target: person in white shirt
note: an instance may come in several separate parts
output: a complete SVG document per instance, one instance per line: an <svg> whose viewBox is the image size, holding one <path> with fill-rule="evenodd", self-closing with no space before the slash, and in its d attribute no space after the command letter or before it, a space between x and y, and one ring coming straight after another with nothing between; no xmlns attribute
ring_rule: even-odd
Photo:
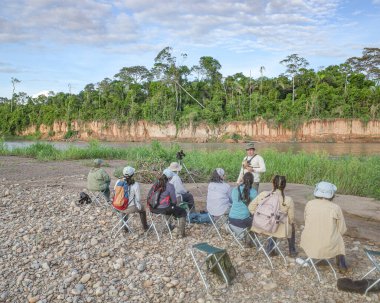
<svg viewBox="0 0 380 303"><path fill-rule="evenodd" d="M229 212L232 205L231 188L229 184L224 181L225 177L225 173L222 168L218 168L214 170L214 171L212 176L208 187L207 200L207 212L214 217L219 217L223 215L227 215Z"/></svg>
<svg viewBox="0 0 380 303"><path fill-rule="evenodd" d="M246 147L246 151L247 155L243 160L241 169L237 180L237 184L241 184L243 181L243 177L246 172L249 172L253 174L254 180L252 187L253 188L258 192L259 185L260 181L260 174L265 172L266 170L264 159L259 155L255 153L255 150L254 143L248 143Z"/></svg>
<svg viewBox="0 0 380 303"><path fill-rule="evenodd" d="M141 198L140 189L139 183L135 182L133 177L136 170L132 167L128 166L123 168L123 179L119 179L115 184L114 191L118 185L120 186L124 182L126 182L128 186L128 199L129 199L127 208L124 210L117 210L120 212L126 214L139 213L140 218L144 231L148 230L148 228L145 207L141 202ZM127 220L127 218L124 219Z"/></svg>
<svg viewBox="0 0 380 303"><path fill-rule="evenodd" d="M173 173L173 176L169 182L173 185L175 189L175 193L177 197L177 200L180 201L184 202L188 204L188 207L191 212L195 212L195 208L194 199L193 195L185 188L180 177L179 178L178 172L180 172L182 168L180 164L176 162L172 162L169 167L169 171L170 169Z"/></svg>

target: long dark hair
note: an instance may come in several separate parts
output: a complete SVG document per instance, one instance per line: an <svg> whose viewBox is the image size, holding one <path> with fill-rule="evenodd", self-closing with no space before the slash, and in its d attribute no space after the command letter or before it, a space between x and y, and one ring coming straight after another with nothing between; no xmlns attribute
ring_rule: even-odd
<svg viewBox="0 0 380 303"><path fill-rule="evenodd" d="M222 183L223 181L222 176L221 178L217 171L216 169L215 169L212 174L210 181L211 182L218 183Z"/></svg>
<svg viewBox="0 0 380 303"><path fill-rule="evenodd" d="M285 176L275 175L273 178L272 182L273 186L273 192L278 189L280 190L283 198L283 202L282 205L285 206L284 201L285 203L285 199L284 190L286 186L286 180Z"/></svg>
<svg viewBox="0 0 380 303"><path fill-rule="evenodd" d="M163 174L158 180L158 187L161 188L161 192L164 192L166 189L166 185L168 181L168 180L167 176Z"/></svg>
<svg viewBox="0 0 380 303"><path fill-rule="evenodd" d="M254 181L252 173L248 172L244 174L243 179L243 184L244 186L242 194L242 200L245 204L249 204L250 200L250 191L252 187L253 181Z"/></svg>

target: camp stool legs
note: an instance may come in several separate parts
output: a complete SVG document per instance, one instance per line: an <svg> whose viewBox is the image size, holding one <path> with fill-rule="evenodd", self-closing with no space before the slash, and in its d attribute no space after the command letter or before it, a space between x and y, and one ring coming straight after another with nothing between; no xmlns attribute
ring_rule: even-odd
<svg viewBox="0 0 380 303"><path fill-rule="evenodd" d="M133 230L129 224L128 224L135 214L136 213L129 214L125 214L121 212L117 211L117 215L119 216L119 219L116 225L112 228L111 233L111 237L113 234L116 238L116 236L121 230L124 226L128 231L129 233L133 233Z"/></svg>
<svg viewBox="0 0 380 303"><path fill-rule="evenodd" d="M235 241L239 246L242 249L244 249L244 245L242 244L242 240L243 242L248 236L248 240L252 241L252 242L256 247L257 249L258 245L255 240L250 233L250 229L248 228L240 228L233 226L229 223L227 224L227 228L233 237Z"/></svg>
<svg viewBox="0 0 380 303"><path fill-rule="evenodd" d="M99 191L89 191L89 195L90 197L97 205L101 206L104 205L102 204L107 205L107 202L103 194L103 192Z"/></svg>
<svg viewBox="0 0 380 303"><path fill-rule="evenodd" d="M284 255L279 247L280 239L276 239L276 240L271 236L267 238L264 243L267 243L269 245L270 242L273 243L273 247L271 249L268 253L269 256L272 251L277 251L280 255L284 261L285 265L287 265L287 261Z"/></svg>
<svg viewBox="0 0 380 303"><path fill-rule="evenodd" d="M299 269L303 267L307 264L310 264L312 269L313 269L317 276L318 281L321 282L320 274L319 273L316 267L316 265L320 262L324 261L327 262L332 271L334 275L335 279L337 279L336 271L335 270L328 259L318 259L318 260L314 262L315 261L311 258L309 257L302 262L296 272L297 274L299 270Z"/></svg>
<svg viewBox="0 0 380 303"><path fill-rule="evenodd" d="M186 211L186 219L189 225L191 223L190 220L190 214L192 210L194 207L193 205L190 209L189 206L190 205L186 202L182 202L177 205L182 208Z"/></svg>
<svg viewBox="0 0 380 303"><path fill-rule="evenodd" d="M269 256L269 254L267 253L263 244L265 244L265 241L262 242L258 236L257 233L254 233L254 242L256 246L257 250L255 255L254 256L254 257L260 253L261 250L267 259L269 263L271 268L274 269L271 259Z"/></svg>
<svg viewBox="0 0 380 303"><path fill-rule="evenodd" d="M149 218L151 223L150 224L147 231L146 232L146 236L147 236L150 230L153 229L156 235L158 241L160 241L160 236L155 222L155 218L157 218L165 225L169 232L170 238L173 239L171 230L170 225L170 221L172 217L172 215L171 214L167 219L165 214L158 214L147 211L148 215Z"/></svg>
<svg viewBox="0 0 380 303"><path fill-rule="evenodd" d="M212 260L210 266L207 270L210 271L216 266L217 266L222 274L227 285L230 285L226 274L219 262L224 256L227 250L222 249L212 246L207 243L199 243L194 245L190 248L190 252L195 265L197 270L206 289L208 292L209 286L207 282L205 273L202 272L202 268L208 260ZM200 252L207 255L203 261L197 260L196 253ZM190 281L196 273L196 271L189 280ZM219 253L222 254L218 257L215 255Z"/></svg>
<svg viewBox="0 0 380 303"><path fill-rule="evenodd" d="M214 228L216 231L220 239L223 240L222 235L221 237L220 231L219 231L222 226L227 223L227 216L223 215L222 215L217 218L216 218L209 213L208 214L208 215L212 224L212 227L211 225L206 233L207 234Z"/></svg>
<svg viewBox="0 0 380 303"><path fill-rule="evenodd" d="M380 282L380 251L369 250L369 249L364 248L364 251L366 255L371 262L374 266L371 270L364 275L361 279L363 279L370 274L375 271L378 275L379 273L379 278L367 288L364 295L366 296L368 291L371 289Z"/></svg>

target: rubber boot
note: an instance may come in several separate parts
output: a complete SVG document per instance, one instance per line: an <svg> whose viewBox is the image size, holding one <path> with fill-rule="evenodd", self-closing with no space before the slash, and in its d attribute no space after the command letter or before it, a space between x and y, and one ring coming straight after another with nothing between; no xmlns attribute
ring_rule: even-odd
<svg viewBox="0 0 380 303"><path fill-rule="evenodd" d="M179 230L179 234L181 238L184 238L185 236L185 229L186 221L186 217L180 217L179 220L179 227L178 225Z"/></svg>
<svg viewBox="0 0 380 303"><path fill-rule="evenodd" d="M140 220L143 227L144 231L147 231L148 230L148 226L147 221L146 213L145 211L141 211L140 213L139 211Z"/></svg>
<svg viewBox="0 0 380 303"><path fill-rule="evenodd" d="M292 225L292 229L291 238L286 239L288 240L289 254L290 257L295 258L298 254L298 253L295 246L295 227L294 222Z"/></svg>
<svg viewBox="0 0 380 303"><path fill-rule="evenodd" d="M345 257L344 255L337 255L336 257L336 261L339 271L339 272L344 273L346 273L348 270L348 268L346 264Z"/></svg>

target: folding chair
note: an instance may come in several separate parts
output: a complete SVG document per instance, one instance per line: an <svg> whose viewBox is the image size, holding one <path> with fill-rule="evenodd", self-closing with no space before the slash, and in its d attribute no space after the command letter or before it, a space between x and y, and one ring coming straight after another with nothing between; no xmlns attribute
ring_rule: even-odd
<svg viewBox="0 0 380 303"><path fill-rule="evenodd" d="M224 226L226 225L228 219L227 215L222 215L218 217L212 216L209 212L208 215L212 224L212 226L207 230L206 234L208 234L212 229L213 228L215 229L220 239L223 240L219 230Z"/></svg>
<svg viewBox="0 0 380 303"><path fill-rule="evenodd" d="M111 232L111 236L115 236L116 238L116 236L122 229L124 226L128 231L129 233L133 233L134 232L130 224L129 224L132 218L134 217L135 213L130 214L126 214L121 212L112 206L115 213L118 215L119 219L116 225L112 228ZM115 229L117 229L115 233L113 234L113 233Z"/></svg>
<svg viewBox="0 0 380 303"><path fill-rule="evenodd" d="M284 255L279 247L280 239L274 239L272 236L264 235L264 239L260 239L256 232L255 234L254 232L254 242L256 246L257 250L255 256L261 251L262 251L269 262L272 269L274 269L273 264L269 255L273 251L277 251L282 258L283 258L285 265L287 265L287 261ZM269 245L269 243L272 243L273 247L267 253L266 249L266 245Z"/></svg>
<svg viewBox="0 0 380 303"><path fill-rule="evenodd" d="M307 264L308 264L312 265L310 267L313 269L317 276L319 282L321 282L320 274L319 273L316 267L316 265L320 262L324 261L327 262L332 271L334 275L335 279L337 279L336 271L335 270L328 259L317 259L316 261L312 260L314 259L309 257L306 259L301 263L300 262L300 266L297 270L296 273L298 273L298 270L303 267L308 267Z"/></svg>
<svg viewBox="0 0 380 303"><path fill-rule="evenodd" d="M92 200L100 206L104 205L108 205L109 204L104 195L102 191L90 191L89 189L89 195Z"/></svg>
<svg viewBox="0 0 380 303"><path fill-rule="evenodd" d="M227 228L233 237L235 241L239 246L242 250L243 249L245 248L244 243L247 239L250 240L258 249L258 245L255 240L250 233L250 228L240 228L233 225L231 225L228 221Z"/></svg>
<svg viewBox="0 0 380 303"><path fill-rule="evenodd" d="M374 287L374 286L380 282L380 251L369 250L369 249L364 248L364 251L368 258L374 266L371 270L364 275L361 279L363 279L371 273L375 271L378 275L379 278L367 288L364 295L366 296L368 291Z"/></svg>
<svg viewBox="0 0 380 303"><path fill-rule="evenodd" d="M171 240L173 238L171 230L170 222L173 216L171 215L167 218L168 217L164 214L161 214L153 213L149 210L147 210L147 215L149 218L151 223L150 224L147 231L146 232L146 236L147 236L150 230L153 229L156 235L158 241L160 240L160 236L157 228L155 220L161 221L166 227L168 229Z"/></svg>
<svg viewBox="0 0 380 303"><path fill-rule="evenodd" d="M206 280L206 274L202 271L202 267L206 264L207 271L211 271L216 266L223 277L223 278L227 286L230 285L230 278L221 265L220 260L224 257L227 252L226 250L212 246L207 243L199 243L194 245L190 248L190 252L195 265L200 275L202 282L208 292L209 286ZM206 255L205 259L202 261L196 256L198 253L202 253L202 256ZM190 281L196 273L196 271L189 280Z"/></svg>
<svg viewBox="0 0 380 303"><path fill-rule="evenodd" d="M177 205L186 211L186 219L188 224L192 223L190 221L190 216L191 210L192 210L194 206L193 205L190 209L188 203L184 202L182 202Z"/></svg>

